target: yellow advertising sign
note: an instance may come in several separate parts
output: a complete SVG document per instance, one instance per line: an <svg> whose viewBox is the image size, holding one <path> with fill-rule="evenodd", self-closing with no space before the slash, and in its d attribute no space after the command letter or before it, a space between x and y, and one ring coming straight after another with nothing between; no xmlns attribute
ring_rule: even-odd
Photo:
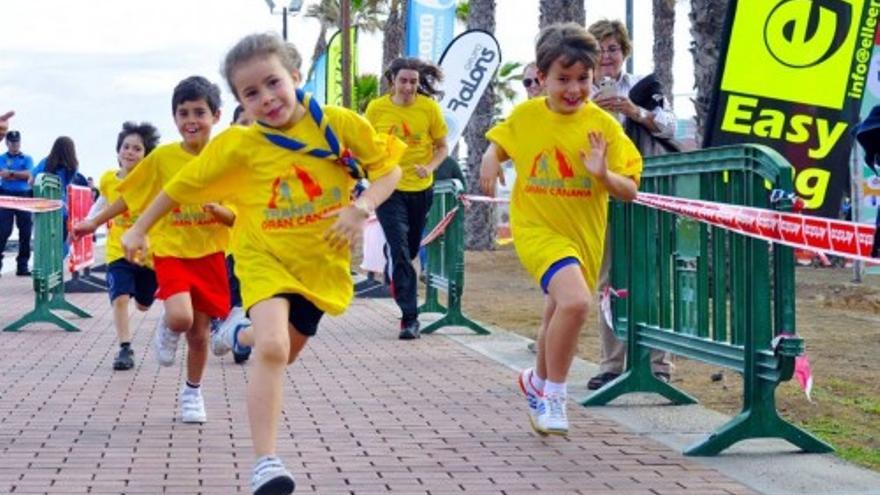
<svg viewBox="0 0 880 495"><path fill-rule="evenodd" d="M853 19L860 19L866 1L877 2L877 0L739 0L730 35L727 57L721 83L721 89L728 92L751 95L795 103L802 103L838 110L843 110L860 26Z"/></svg>

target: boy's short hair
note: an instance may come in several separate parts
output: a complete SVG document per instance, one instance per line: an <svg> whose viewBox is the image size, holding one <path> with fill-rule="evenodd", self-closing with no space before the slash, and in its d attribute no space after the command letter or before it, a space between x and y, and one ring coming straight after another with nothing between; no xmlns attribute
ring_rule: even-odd
<svg viewBox="0 0 880 495"><path fill-rule="evenodd" d="M594 69L597 65L599 54L599 46L597 40L582 26L574 22L552 24L540 32L537 39L535 61L539 70L546 75L553 63L559 58L564 67L568 68L578 62L583 63L587 69Z"/></svg>
<svg viewBox="0 0 880 495"><path fill-rule="evenodd" d="M298 51L294 45L281 39L276 33L255 33L247 36L238 41L227 54L221 68L221 72L226 80L234 96L240 99L232 80L233 73L238 66L256 57L266 57L272 55L277 56L284 68L291 73L300 70L302 59Z"/></svg>
<svg viewBox="0 0 880 495"><path fill-rule="evenodd" d="M145 156L149 154L158 144L160 138L159 133L155 126L147 122L143 122L139 124L131 121L127 121L122 124L122 129L119 133L117 139L116 151L118 153L126 137L133 134L139 135L142 139L145 151Z"/></svg>
<svg viewBox="0 0 880 495"><path fill-rule="evenodd" d="M191 76L180 81L174 89L172 100L172 113L175 113L178 106L184 102L193 101L204 99L213 114L217 113L222 105L219 87L202 76Z"/></svg>

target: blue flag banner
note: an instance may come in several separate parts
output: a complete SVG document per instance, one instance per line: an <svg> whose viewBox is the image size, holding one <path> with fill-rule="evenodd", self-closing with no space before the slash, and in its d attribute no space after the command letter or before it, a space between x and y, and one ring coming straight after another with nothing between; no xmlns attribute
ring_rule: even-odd
<svg viewBox="0 0 880 495"><path fill-rule="evenodd" d="M456 0L409 0L406 28L406 56L419 58L427 61L438 62L445 49L452 39L454 30L456 5Z"/></svg>
<svg viewBox="0 0 880 495"><path fill-rule="evenodd" d="M325 51L317 60L311 70L307 81L303 86L304 91L312 94L315 99L321 104L325 104L326 98L326 78L327 56Z"/></svg>

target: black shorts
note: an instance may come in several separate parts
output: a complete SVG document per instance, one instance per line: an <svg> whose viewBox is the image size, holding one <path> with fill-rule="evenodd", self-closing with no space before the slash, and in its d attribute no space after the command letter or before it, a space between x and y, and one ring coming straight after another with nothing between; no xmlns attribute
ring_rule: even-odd
<svg viewBox="0 0 880 495"><path fill-rule="evenodd" d="M111 302L121 295L133 296L136 302L143 306L149 306L153 303L158 286L155 272L151 269L138 265L133 264L124 259L118 259L109 264L107 270L107 281L109 297Z"/></svg>
<svg viewBox="0 0 880 495"><path fill-rule="evenodd" d="M311 302L299 294L284 293L274 296L287 299L290 305L288 318L291 325L300 333L308 337L314 336L317 332L318 324L324 313Z"/></svg>

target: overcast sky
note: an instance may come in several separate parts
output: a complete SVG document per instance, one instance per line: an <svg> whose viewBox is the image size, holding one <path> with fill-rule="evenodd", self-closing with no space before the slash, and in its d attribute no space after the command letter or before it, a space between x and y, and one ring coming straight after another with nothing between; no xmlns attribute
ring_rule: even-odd
<svg viewBox="0 0 880 495"><path fill-rule="evenodd" d="M172 89L180 79L196 73L220 84L224 91L223 115L215 133L226 127L236 103L218 74L220 62L228 49L244 34L281 29L281 15L271 15L264 0L0 0L0 19L4 22L0 37L0 113L8 109L17 111L11 127L22 132L22 150L37 161L46 156L55 138L66 134L75 140L82 173L97 178L103 170L116 169L115 138L124 120L150 121L160 129L163 143L180 139L173 124L170 103ZM497 35L504 61L529 61L533 56L533 42L537 32L538 0L497 0ZM692 60L688 51L686 1L678 4L674 93L688 95L692 90ZM635 0L635 73L651 72L651 0ZM306 70L318 32L318 22L300 16L289 18L289 36L304 55ZM379 73L381 62L381 39L377 36L361 36L359 62L361 72ZM587 1L588 23L600 18L625 18L624 1ZM693 112L686 97L677 97L676 110L680 118Z"/></svg>

